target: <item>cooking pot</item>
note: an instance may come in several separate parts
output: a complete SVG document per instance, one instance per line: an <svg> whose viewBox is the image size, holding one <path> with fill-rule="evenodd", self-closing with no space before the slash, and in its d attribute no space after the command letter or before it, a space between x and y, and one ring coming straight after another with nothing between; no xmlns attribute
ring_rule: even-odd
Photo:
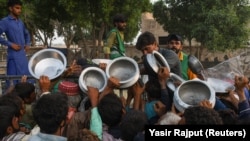
<svg viewBox="0 0 250 141"><path fill-rule="evenodd" d="M34 54L29 60L28 67L30 74L37 79L39 79L41 75L45 75L49 77L50 80L56 78L62 74L65 70L67 65L67 61L65 55L61 52L59 50L53 49L42 49Z"/></svg>
<svg viewBox="0 0 250 141"><path fill-rule="evenodd" d="M212 107L214 107L216 99L215 96L215 92L213 88L206 82L196 78L197 79L187 80L189 81L180 80L182 83L175 89L174 94L173 101L175 106L180 112L184 112L184 110L190 106L194 106L199 104L201 101L205 100L209 100L212 105ZM175 79L179 79L180 78L178 75L171 73L171 77L178 77Z"/></svg>
<svg viewBox="0 0 250 141"><path fill-rule="evenodd" d="M146 71L148 75L151 75L157 77L157 74L160 67L167 67L169 70L170 72L170 68L165 58L157 51L153 51L152 53L148 54L145 55L143 59L144 66Z"/></svg>
<svg viewBox="0 0 250 141"><path fill-rule="evenodd" d="M196 74L202 74L200 73L204 70L203 66L199 60L200 59L198 59L194 56L193 55L189 55L188 58L188 65L191 71Z"/></svg>
<svg viewBox="0 0 250 141"><path fill-rule="evenodd" d="M78 82L79 82L79 86L83 92L87 93L88 89L87 90L87 86L91 86L99 89L99 92L102 92L107 85L107 77L104 71L101 69L97 67L89 67L85 69L81 72Z"/></svg>
<svg viewBox="0 0 250 141"><path fill-rule="evenodd" d="M120 58L116 58L111 62L107 64L106 71L105 71L108 78L109 78L112 76L118 78L120 81L120 87L118 88L126 88L132 86L138 80L140 75L139 68L137 63L134 59L127 57L118 57Z"/></svg>

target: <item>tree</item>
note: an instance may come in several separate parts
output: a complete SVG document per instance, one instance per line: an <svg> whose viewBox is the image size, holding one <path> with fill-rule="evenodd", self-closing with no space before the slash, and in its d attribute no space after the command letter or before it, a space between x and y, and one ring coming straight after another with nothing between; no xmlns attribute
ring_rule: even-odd
<svg viewBox="0 0 250 141"><path fill-rule="evenodd" d="M81 1L77 0L60 0L60 1L67 11L73 17L74 21L79 27L83 27L85 30L79 30L82 31L89 31L87 32L91 37L94 48L93 47L94 52L98 52L98 51L102 46L101 42L105 39L107 34L112 27L113 29L112 17L117 13L122 13L128 17L128 21L127 23L128 27L125 34L126 38L126 41L131 41L135 37L139 30L139 25L140 21L141 13L145 11L151 11L152 6L149 0L142 0L138 1L130 0L121 1L109 0L85 0ZM131 5L138 7L136 8L131 8ZM97 47L96 45L96 41L98 41ZM92 57L97 57L95 56L89 56ZM82 34L77 34L80 35Z"/></svg>
<svg viewBox="0 0 250 141"><path fill-rule="evenodd" d="M249 32L246 28L247 23L250 15L249 6L247 6L248 0L223 0L225 1L217 0L212 1L210 0L167 0L165 1L161 0L161 1L154 3L153 14L157 21L162 24L165 30L171 33L176 33L180 34L189 41L194 38L201 43L201 48L205 47L209 49L214 51L219 50L233 49L241 47L248 36Z"/></svg>
<svg viewBox="0 0 250 141"><path fill-rule="evenodd" d="M29 16L30 22L29 24L31 28L31 31L33 31L35 35L36 39L43 42L44 46L50 46L52 39L53 41L55 30L55 26L57 21L58 21L62 22L71 18L70 15L66 12L64 7L59 3L59 0L32 0L34 1L29 1L30 5L29 7L32 12L31 13Z"/></svg>
<svg viewBox="0 0 250 141"><path fill-rule="evenodd" d="M0 0L0 18L2 18L6 16L7 16L7 15L9 11L8 12L7 1L5 0Z"/></svg>

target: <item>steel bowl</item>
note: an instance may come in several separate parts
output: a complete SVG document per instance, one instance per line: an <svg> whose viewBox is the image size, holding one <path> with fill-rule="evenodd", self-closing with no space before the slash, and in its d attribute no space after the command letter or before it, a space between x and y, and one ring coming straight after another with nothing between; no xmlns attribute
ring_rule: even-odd
<svg viewBox="0 0 250 141"><path fill-rule="evenodd" d="M104 71L101 69L97 67L89 67L85 69L81 72L78 82L79 82L79 86L83 92L87 93L88 89L87 90L87 86L91 86L99 89L99 92L102 92L107 85L107 77Z"/></svg>
<svg viewBox="0 0 250 141"><path fill-rule="evenodd" d="M201 101L205 100L209 100L213 107L215 104L215 92L212 87L211 87L204 81L202 81L198 79L192 79L194 80L189 80L184 82L178 87L177 88L174 93L174 97L173 101L175 106L180 112L184 112L184 110L190 106L194 106L199 104Z"/></svg>
<svg viewBox="0 0 250 141"><path fill-rule="evenodd" d="M148 74L153 76L157 76L158 71L160 67L167 67L169 70L170 72L170 68L165 58L157 51L154 51L150 54L146 54L143 60L144 65L145 69Z"/></svg>
<svg viewBox="0 0 250 141"><path fill-rule="evenodd" d="M188 65L191 71L195 74L201 74L201 71L204 70L203 66L199 60L200 59L198 59L194 56L193 55L189 55L188 58Z"/></svg>
<svg viewBox="0 0 250 141"><path fill-rule="evenodd" d="M132 86L138 80L140 75L139 68L137 63L134 59L127 57L120 57L113 60L112 61L112 62L107 65L106 70L106 74L109 79L111 76L115 77L120 80L120 87L118 88L126 88Z"/></svg>
<svg viewBox="0 0 250 141"><path fill-rule="evenodd" d="M61 75L65 70L67 65L67 61L65 55L61 52L55 49L42 49L34 54L29 60L28 66L30 74L37 79L39 79L41 75L44 75L48 76L50 80L53 79L54 79Z"/></svg>

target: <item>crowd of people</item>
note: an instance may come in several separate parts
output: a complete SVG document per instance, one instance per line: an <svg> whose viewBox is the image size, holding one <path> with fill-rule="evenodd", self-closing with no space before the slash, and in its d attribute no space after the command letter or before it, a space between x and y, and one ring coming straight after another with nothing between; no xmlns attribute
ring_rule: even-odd
<svg viewBox="0 0 250 141"><path fill-rule="evenodd" d="M181 51L183 42L181 36L174 34L170 34L166 44L167 48L159 48L156 40L154 36L151 32L144 32L138 38L136 45L136 49L140 50L144 56L155 51L159 52L165 58L169 65L170 69L165 66L160 66L156 75L152 75L148 74L148 80L142 84L141 81L137 81L131 86L127 88L127 96L119 96L114 89L119 89L120 81L118 78L111 76L107 81L107 85L103 91L99 91L99 89L92 86L87 86L87 92L83 92L79 87L78 80L71 78L79 78L82 71L88 67L98 67L105 71L106 63L94 64L88 62L86 58L81 58L73 61L61 76L52 80L45 74L36 80L39 85L39 90L37 91L33 83L27 80L27 73L17 73L23 75L20 81L9 87L8 92L0 96L0 141L7 141L80 141L145 141L144 130L145 125L237 125L250 123L250 104L249 93L250 87L248 78L244 76L235 76L234 83L235 89L223 95L216 95L215 106L208 100L202 100L199 104L188 107L182 112L177 109L173 101L174 92L167 87L166 80L170 78L170 73L174 73L185 80L191 80L199 77L190 70L187 63L188 55ZM123 45L124 37L123 31L126 25L126 19L123 15L119 14L114 17L114 24L115 28L110 32L105 48L106 58L111 59L124 56L125 50ZM10 40L9 42L0 39L0 43L5 43L8 47L10 55L16 51L28 49L25 45L23 36L20 41L21 46L15 44L15 40L11 41L13 34L7 35ZM17 19L18 15L14 9L20 9L21 3L10 3L8 8ZM9 32L4 27L6 20L11 20L8 22L14 22L13 18L9 17L0 22L0 32ZM23 61L17 59L14 54L14 59L9 58L9 67L13 67L12 61ZM24 67L26 66L26 60L24 60ZM22 27L22 31L27 31Z"/></svg>
<svg viewBox="0 0 250 141"><path fill-rule="evenodd" d="M90 63L84 58L74 60L61 76L55 79L51 80L46 75L42 75L37 81L39 85L39 91L35 91L35 86L31 83L27 81L27 77L23 76L20 82L11 87L8 92L0 97L0 137L2 141L17 140L52 140L59 140L80 141L78 140L95 141L99 140L108 141L113 141L117 140L124 141L140 141L144 140L144 125L233 125L248 124L250 117L249 94L249 81L247 77L241 76L236 76L234 81L235 89L230 91L225 95L217 95L214 107L208 100L203 100L197 105L191 106L187 108L182 112L178 111L173 102L173 97L174 93L170 91L166 84L171 72L181 76L181 66L176 67L175 64L180 65L180 61L176 53L171 50L165 49L160 49L157 45L153 34L149 32L145 32L139 36L136 46L137 49L141 50L144 54L151 53L150 51L155 50L167 54L171 54L173 58L166 58L167 61L173 59L177 62L170 65L170 71L166 66L161 66L158 71L157 76L149 76L148 81L143 84L138 81L127 89L127 96L120 97L114 90L119 89L120 83L119 79L111 76L108 80L106 88L100 92L97 87L87 86L88 92L83 92L79 87L78 80L72 79L72 76L79 76L84 69L88 67L100 67L104 72L106 64L101 63L98 65Z"/></svg>

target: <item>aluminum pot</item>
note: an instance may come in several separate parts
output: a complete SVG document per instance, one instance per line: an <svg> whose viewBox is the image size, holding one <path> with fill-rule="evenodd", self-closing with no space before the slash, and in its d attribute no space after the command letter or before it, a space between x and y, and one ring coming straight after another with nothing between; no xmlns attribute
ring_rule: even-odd
<svg viewBox="0 0 250 141"><path fill-rule="evenodd" d="M143 59L144 66L146 71L148 75L151 75L157 77L157 74L160 67L167 67L169 70L170 72L170 68L165 58L157 51L153 51L152 53L148 54L145 55Z"/></svg>
<svg viewBox="0 0 250 141"><path fill-rule="evenodd" d="M53 49L42 49L34 54L29 60L28 66L30 74L37 79L39 79L41 75L46 75L48 76L50 80L56 78L62 74L65 70L67 65L67 61L65 55L61 52L59 50Z"/></svg>
<svg viewBox="0 0 250 141"><path fill-rule="evenodd" d="M107 64L106 71L105 71L108 78L109 78L112 76L118 78L120 81L120 87L118 88L127 88L133 85L138 80L140 75L139 68L137 62L133 59L129 57L120 57L115 59L110 62L112 63Z"/></svg>
<svg viewBox="0 0 250 141"><path fill-rule="evenodd" d="M104 89L107 85L107 77L104 71L101 69L97 67L89 67L85 69L81 72L78 82L79 82L79 86L82 91L86 93L87 93L88 89L87 90L87 86L91 86L99 89L99 92L103 91Z"/></svg>
<svg viewBox="0 0 250 141"><path fill-rule="evenodd" d="M196 74L201 74L201 73L204 69L204 68L200 61L199 62L199 58L198 60L195 56L192 55L189 55L188 58L188 65L192 72Z"/></svg>
<svg viewBox="0 0 250 141"><path fill-rule="evenodd" d="M184 110L190 106L194 106L199 104L200 102L204 100L209 100L211 104L212 102L212 107L214 107L216 99L215 96L215 92L213 88L206 82L196 78L196 79L186 81L182 80L180 81L182 81L181 85L176 88L174 92L174 94L173 101L175 106L180 112L184 112ZM174 75L176 74L171 74L172 77L176 76Z"/></svg>

